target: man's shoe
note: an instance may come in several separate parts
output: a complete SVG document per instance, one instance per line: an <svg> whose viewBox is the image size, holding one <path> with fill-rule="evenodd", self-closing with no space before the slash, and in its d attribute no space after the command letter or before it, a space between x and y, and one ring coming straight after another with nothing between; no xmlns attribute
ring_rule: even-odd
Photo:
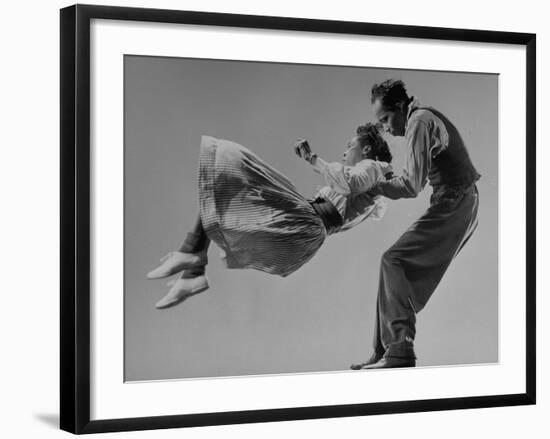
<svg viewBox="0 0 550 439"><path fill-rule="evenodd" d="M205 275L201 275L191 278L181 278L172 283L172 287L166 296L156 303L155 307L158 309L166 309L177 305L192 296L200 293L208 289L209 287L208 281Z"/></svg>
<svg viewBox="0 0 550 439"><path fill-rule="evenodd" d="M352 364L349 369L356 370L360 370L364 368L366 366L371 365L376 363L383 357L383 353L374 352L368 360L362 363Z"/></svg>
<svg viewBox="0 0 550 439"><path fill-rule="evenodd" d="M158 267L147 274L147 279L156 279L168 277L185 269L197 268L206 265L208 261L207 258L207 250L196 253L185 253L177 251L169 253L161 259L162 264Z"/></svg>
<svg viewBox="0 0 550 439"><path fill-rule="evenodd" d="M414 358L398 357L383 357L378 361L372 364L362 367L362 369L369 369L367 370L374 369L393 368L397 368L416 367L416 361Z"/></svg>

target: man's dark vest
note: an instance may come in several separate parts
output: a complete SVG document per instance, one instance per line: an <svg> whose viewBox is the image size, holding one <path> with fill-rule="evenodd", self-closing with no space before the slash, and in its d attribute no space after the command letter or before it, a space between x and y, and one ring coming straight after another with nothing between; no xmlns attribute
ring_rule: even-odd
<svg viewBox="0 0 550 439"><path fill-rule="evenodd" d="M473 165L467 150L461 137L457 129L443 114L431 107L414 108L412 112L420 109L428 111L432 113L442 121L448 133L449 141L448 147L432 158L430 168L428 174L428 178L430 186L449 185L460 185L473 183L479 179L480 175Z"/></svg>

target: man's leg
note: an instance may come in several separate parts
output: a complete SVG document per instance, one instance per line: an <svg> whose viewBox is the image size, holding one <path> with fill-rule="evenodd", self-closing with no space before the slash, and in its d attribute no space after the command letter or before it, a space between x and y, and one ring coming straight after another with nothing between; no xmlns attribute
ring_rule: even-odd
<svg viewBox="0 0 550 439"><path fill-rule="evenodd" d="M376 308L375 332L373 343L374 351L386 356L414 360L415 356L412 343L416 334L416 313L411 301L413 290L407 278L404 266L400 259L404 247L402 245L403 241L408 241L410 232L406 232L395 244L382 255L380 266L379 285Z"/></svg>
<svg viewBox="0 0 550 439"><path fill-rule="evenodd" d="M477 224L478 195L475 186L451 203L439 204L434 205L399 238L397 242L384 253L381 260L374 342L375 353L384 350L384 359L402 359L395 364L400 363L414 365L415 354L413 348L413 343L416 333L416 315L425 305L437 286L452 260L472 234Z"/></svg>
<svg viewBox="0 0 550 439"><path fill-rule="evenodd" d="M349 367L353 370L359 370L379 362L384 356L386 352L386 348L383 343L381 326L383 321L381 315L387 318L387 314L386 307L383 307L381 303L380 291L384 291L383 287L384 279L393 273L388 273L388 269L384 269L387 264L385 262L387 251L382 257L379 275L379 282L380 284L376 307L375 323L373 343L373 352L370 358L364 362L353 364ZM409 311L404 313L406 318L410 315ZM408 326L414 327L414 324ZM391 272L391 265L390 267L389 266Z"/></svg>

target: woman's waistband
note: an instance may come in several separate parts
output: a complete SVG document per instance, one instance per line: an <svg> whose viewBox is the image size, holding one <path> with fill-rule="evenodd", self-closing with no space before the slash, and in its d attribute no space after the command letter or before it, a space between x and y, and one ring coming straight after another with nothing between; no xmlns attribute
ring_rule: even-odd
<svg viewBox="0 0 550 439"><path fill-rule="evenodd" d="M341 216L334 205L329 201L321 197L315 199L310 201L311 206L321 219L324 225L328 235L332 234L336 232L341 228L343 224L343 220Z"/></svg>

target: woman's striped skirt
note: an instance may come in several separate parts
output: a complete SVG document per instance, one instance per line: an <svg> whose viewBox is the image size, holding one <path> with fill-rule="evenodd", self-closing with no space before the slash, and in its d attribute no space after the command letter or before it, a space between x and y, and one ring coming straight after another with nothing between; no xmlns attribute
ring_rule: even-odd
<svg viewBox="0 0 550 439"><path fill-rule="evenodd" d="M290 180L243 146L229 141L203 136L201 141L199 167L199 199L201 220L207 236L221 248L227 268L250 268L285 277L294 272L313 257L322 244L326 236L326 231L322 221L305 198L298 192Z"/></svg>

